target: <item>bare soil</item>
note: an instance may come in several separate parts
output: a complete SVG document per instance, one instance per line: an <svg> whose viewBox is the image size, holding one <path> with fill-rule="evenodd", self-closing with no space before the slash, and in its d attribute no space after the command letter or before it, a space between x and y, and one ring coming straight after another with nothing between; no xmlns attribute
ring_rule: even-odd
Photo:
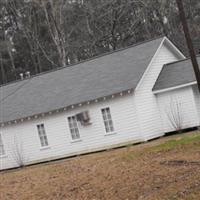
<svg viewBox="0 0 200 200"><path fill-rule="evenodd" d="M111 150L77 157L49 163L26 167L22 169L17 169L9 171L0 172L0 199L3 200L93 200L132 200L136 199L153 200L165 200L167 199L174 200L178 199L183 200L200 200L200 148L199 131L190 133L162 138L148 143Z"/></svg>

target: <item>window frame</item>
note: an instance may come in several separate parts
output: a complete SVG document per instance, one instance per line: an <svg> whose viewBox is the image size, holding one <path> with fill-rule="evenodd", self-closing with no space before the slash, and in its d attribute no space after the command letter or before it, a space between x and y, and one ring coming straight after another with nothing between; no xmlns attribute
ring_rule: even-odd
<svg viewBox="0 0 200 200"><path fill-rule="evenodd" d="M105 131L105 135L115 134L115 131L114 124L112 116L110 107L106 107L101 109L101 113L103 121Z"/></svg>
<svg viewBox="0 0 200 200"><path fill-rule="evenodd" d="M37 128L38 136L40 141L40 145L41 149L44 149L49 148L49 143L45 127L44 123L40 123L42 124L37 124Z"/></svg>
<svg viewBox="0 0 200 200"><path fill-rule="evenodd" d="M79 128L77 118L76 120L76 115L71 115L73 116L69 116L67 117L69 132L70 132L71 140L72 143L75 142L81 141L81 137Z"/></svg>

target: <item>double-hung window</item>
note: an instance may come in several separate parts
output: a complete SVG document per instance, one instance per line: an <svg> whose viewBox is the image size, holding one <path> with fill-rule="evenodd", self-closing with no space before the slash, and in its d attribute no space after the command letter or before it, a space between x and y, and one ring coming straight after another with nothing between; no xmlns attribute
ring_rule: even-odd
<svg viewBox="0 0 200 200"><path fill-rule="evenodd" d="M112 119L110 109L108 106L107 108L105 108L101 110L103 119L106 132L107 133L113 132L114 130L113 122Z"/></svg>
<svg viewBox="0 0 200 200"><path fill-rule="evenodd" d="M1 134L0 135L0 156L1 156L5 155L5 151L3 141Z"/></svg>
<svg viewBox="0 0 200 200"><path fill-rule="evenodd" d="M44 124L39 124L38 126L37 124L38 133L40 141L42 147L48 146L48 141L45 129Z"/></svg>
<svg viewBox="0 0 200 200"><path fill-rule="evenodd" d="M68 122L71 135L72 139L72 140L76 140L80 139L79 129L78 128L78 124L76 118L76 116L70 116L72 117L68 117Z"/></svg>

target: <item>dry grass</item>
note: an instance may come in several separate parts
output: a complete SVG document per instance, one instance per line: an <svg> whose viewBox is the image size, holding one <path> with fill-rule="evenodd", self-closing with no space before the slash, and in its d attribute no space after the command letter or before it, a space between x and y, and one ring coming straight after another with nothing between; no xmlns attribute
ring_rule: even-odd
<svg viewBox="0 0 200 200"><path fill-rule="evenodd" d="M200 199L200 133L195 132L182 135L178 135L164 138L144 144L88 155L51 163L28 167L21 169L0 173L0 194L1 200L31 200L108 200L119 200L148 199L156 200L175 199L195 200Z"/></svg>

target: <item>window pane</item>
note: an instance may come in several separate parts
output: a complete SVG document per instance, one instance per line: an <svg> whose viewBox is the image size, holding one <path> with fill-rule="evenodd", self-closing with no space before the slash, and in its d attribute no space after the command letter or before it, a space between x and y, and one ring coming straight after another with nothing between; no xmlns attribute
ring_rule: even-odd
<svg viewBox="0 0 200 200"><path fill-rule="evenodd" d="M110 132L109 127L105 127L106 131L106 133L109 133Z"/></svg>
<svg viewBox="0 0 200 200"><path fill-rule="evenodd" d="M69 126L71 130L73 126L71 122L69 122Z"/></svg>
<svg viewBox="0 0 200 200"><path fill-rule="evenodd" d="M77 123L74 119L73 121L73 128L76 128L77 127Z"/></svg>
<svg viewBox="0 0 200 200"><path fill-rule="evenodd" d="M3 142L1 134L0 135L0 155L4 155L5 153Z"/></svg>
<svg viewBox="0 0 200 200"><path fill-rule="evenodd" d="M109 132L113 132L114 131L112 119L110 111L110 108L104 108L106 109L102 109L102 116L104 121L105 129L107 133Z"/></svg>
<svg viewBox="0 0 200 200"><path fill-rule="evenodd" d="M41 141L41 146L45 146L44 141L43 140L39 140Z"/></svg>
<svg viewBox="0 0 200 200"><path fill-rule="evenodd" d="M75 129L76 137L78 140L80 137L78 128Z"/></svg>
<svg viewBox="0 0 200 200"><path fill-rule="evenodd" d="M111 114L109 112L107 115L108 119L111 119Z"/></svg>
<svg viewBox="0 0 200 200"><path fill-rule="evenodd" d="M76 140L77 138L76 134L73 135L73 140Z"/></svg>
<svg viewBox="0 0 200 200"><path fill-rule="evenodd" d="M107 118L106 114L104 112L103 117L103 119L106 120Z"/></svg>
<svg viewBox="0 0 200 200"><path fill-rule="evenodd" d="M46 147L47 145L48 147L48 142L46 137L44 141Z"/></svg>
<svg viewBox="0 0 200 200"><path fill-rule="evenodd" d="M111 126L110 129L111 132L115 131L114 130L113 126Z"/></svg>
<svg viewBox="0 0 200 200"><path fill-rule="evenodd" d="M37 125L39 138L40 138L40 142L42 147L44 146L48 146L48 141L45 129L44 124L39 124L41 125Z"/></svg>
<svg viewBox="0 0 200 200"><path fill-rule="evenodd" d="M109 120L109 126L112 127L113 127L113 125L112 120Z"/></svg>
<svg viewBox="0 0 200 200"><path fill-rule="evenodd" d="M109 125L108 121L106 121L104 122L105 126L105 127L109 127Z"/></svg>
<svg viewBox="0 0 200 200"><path fill-rule="evenodd" d="M72 140L76 139L77 138L73 135L75 134L71 134Z"/></svg>
<svg viewBox="0 0 200 200"><path fill-rule="evenodd" d="M78 126L77 121L75 116L71 116L73 117L68 117L68 122L69 126L72 139L73 140L81 138L80 137Z"/></svg>

